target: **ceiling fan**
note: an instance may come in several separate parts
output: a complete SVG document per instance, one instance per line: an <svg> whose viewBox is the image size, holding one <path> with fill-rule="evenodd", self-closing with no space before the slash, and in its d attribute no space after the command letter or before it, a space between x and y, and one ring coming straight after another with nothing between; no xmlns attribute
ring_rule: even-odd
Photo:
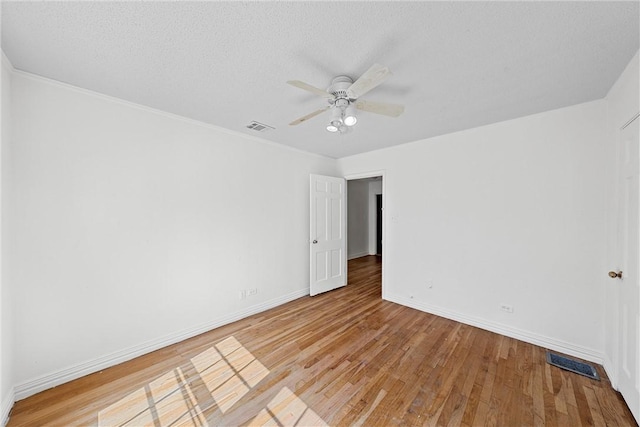
<svg viewBox="0 0 640 427"><path fill-rule="evenodd" d="M375 64L354 82L349 76L339 76L334 78L326 91L297 80L287 81L291 85L307 91L326 99L329 105L297 119L290 123L291 127L300 124L328 110L332 110L331 120L326 128L329 132L335 132L344 133L357 123L356 109L397 118L404 110L404 106L401 105L361 100L359 98L382 83L382 82L392 74L388 68L379 64Z"/></svg>

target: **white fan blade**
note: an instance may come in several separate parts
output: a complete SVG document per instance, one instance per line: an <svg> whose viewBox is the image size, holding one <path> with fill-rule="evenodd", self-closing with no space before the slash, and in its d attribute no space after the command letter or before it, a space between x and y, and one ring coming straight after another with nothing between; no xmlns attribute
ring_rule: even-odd
<svg viewBox="0 0 640 427"><path fill-rule="evenodd" d="M379 64L375 64L371 67L346 90L348 96L352 99L357 99L383 82L391 73L388 68Z"/></svg>
<svg viewBox="0 0 640 427"><path fill-rule="evenodd" d="M318 88L298 80L287 81L287 83L291 85L307 91L319 96L329 99L333 99L334 95L327 92Z"/></svg>
<svg viewBox="0 0 640 427"><path fill-rule="evenodd" d="M402 105L385 103L362 100L357 100L354 104L357 109L365 111L388 116L393 117L397 117L404 112L404 106Z"/></svg>
<svg viewBox="0 0 640 427"><path fill-rule="evenodd" d="M327 108L323 108L313 112L295 120L288 125L293 126L294 126L306 121L322 113L330 108L330 106L325 107Z"/></svg>

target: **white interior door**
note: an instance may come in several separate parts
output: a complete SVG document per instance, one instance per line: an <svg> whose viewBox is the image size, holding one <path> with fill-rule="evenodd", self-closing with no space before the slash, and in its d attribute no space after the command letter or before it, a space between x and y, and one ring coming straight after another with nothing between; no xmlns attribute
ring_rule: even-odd
<svg viewBox="0 0 640 427"><path fill-rule="evenodd" d="M339 178L316 175L310 175L310 292L311 296L347 285L346 284L346 236L345 232L346 214L346 182L343 178Z"/></svg>
<svg viewBox="0 0 640 427"><path fill-rule="evenodd" d="M640 197L639 175L640 171L639 128L640 119L636 119L620 132L619 146L620 160L620 197L618 229L619 257L619 270L611 273L619 289L618 360L616 361L618 374L618 389L627 403L636 420L640 423L640 285L639 269L640 259L639 241L640 231L639 201ZM620 273L617 278L614 273Z"/></svg>

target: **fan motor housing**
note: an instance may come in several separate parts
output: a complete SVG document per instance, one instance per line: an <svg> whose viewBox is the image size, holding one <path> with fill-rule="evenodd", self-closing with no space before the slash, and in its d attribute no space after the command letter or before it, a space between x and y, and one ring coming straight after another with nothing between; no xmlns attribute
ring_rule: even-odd
<svg viewBox="0 0 640 427"><path fill-rule="evenodd" d="M327 88L327 92L331 93L338 99L342 98L348 100L349 98L346 91L353 83L353 81L350 77L346 76L337 76L332 80L332 84Z"/></svg>

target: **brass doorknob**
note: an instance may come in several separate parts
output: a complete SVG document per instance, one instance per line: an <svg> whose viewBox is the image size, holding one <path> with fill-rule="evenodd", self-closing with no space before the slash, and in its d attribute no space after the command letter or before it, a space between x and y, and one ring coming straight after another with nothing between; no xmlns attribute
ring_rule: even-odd
<svg viewBox="0 0 640 427"><path fill-rule="evenodd" d="M613 271L611 271L607 274L612 278L622 278L622 271L617 272Z"/></svg>

